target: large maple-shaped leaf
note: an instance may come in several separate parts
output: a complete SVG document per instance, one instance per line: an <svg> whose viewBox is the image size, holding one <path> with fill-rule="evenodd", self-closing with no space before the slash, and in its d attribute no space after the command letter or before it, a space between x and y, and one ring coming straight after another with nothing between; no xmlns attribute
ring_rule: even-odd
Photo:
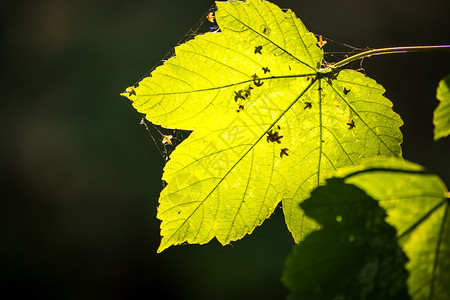
<svg viewBox="0 0 450 300"><path fill-rule="evenodd" d="M145 114L148 120L163 127L192 130L192 134L172 153L164 169L163 178L168 184L160 196L157 216L161 221L162 242L158 251L183 242L204 244L216 237L222 245L241 238L263 222L282 200L286 222L297 242L317 225L305 217L298 204L308 197L310 192L339 167L356 164L363 158L379 155L400 156L402 137L399 127L402 123L400 117L392 111L390 101L382 96L384 89L374 81L355 71L345 70L323 71L320 67L324 53L315 37L289 9L285 12L268 1L250 0L246 2L235 1L217 2L216 20L221 32L203 34L176 48L174 56L152 72L151 76L143 79L133 91L125 93L138 111Z"/></svg>

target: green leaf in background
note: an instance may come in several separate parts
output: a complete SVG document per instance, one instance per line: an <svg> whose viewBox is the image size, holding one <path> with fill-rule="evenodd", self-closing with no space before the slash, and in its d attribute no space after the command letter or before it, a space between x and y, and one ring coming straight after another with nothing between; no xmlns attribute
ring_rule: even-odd
<svg viewBox="0 0 450 300"><path fill-rule="evenodd" d="M316 223L304 216L299 204L310 196L310 192L340 167L358 164L362 159L379 155L400 157L402 137L399 127L403 124L401 118L391 110L392 103L382 95L385 90L374 81L353 70L345 70L323 73L321 67L323 51L314 35L310 33L291 10L284 11L268 1L250 0L245 2L237 1L217 2L216 20L221 31L197 36L192 40L175 48L175 56L153 71L150 77L144 78L135 89L125 93L138 111L144 114L149 121L167 128L193 130L192 134L173 151L164 169L163 180L168 183L160 196L157 216L161 221L162 240L158 252L182 242L205 244L215 237L222 245L241 238L269 217L281 200L288 227L297 242L317 227Z"/></svg>
<svg viewBox="0 0 450 300"><path fill-rule="evenodd" d="M450 134L450 73L440 81L438 86L437 91L436 97L440 102L438 106L434 111L433 122L435 126L434 133L434 140L437 140Z"/></svg>
<svg viewBox="0 0 450 300"><path fill-rule="evenodd" d="M345 183L342 178L332 178L327 180L325 186L320 186L311 193L311 197L301 204L307 216L313 218L322 225L321 229L312 233L296 246L287 261L282 280L291 292L289 299L352 299L356 300L365 299L408 299L406 280L408 276L405 266L407 259L405 254L398 245L395 228L385 222L385 212L376 201L355 185Z"/></svg>
<svg viewBox="0 0 450 300"><path fill-rule="evenodd" d="M448 190L438 176L424 170L421 166L411 163L393 159L385 160L370 160L359 166L343 168L336 174L343 179L345 183L354 185L362 189L371 197L378 200L380 206L386 210L387 216L387 222L396 228L399 243L410 260L406 266L410 274L408 281L409 292L413 299L450 299L450 227Z"/></svg>

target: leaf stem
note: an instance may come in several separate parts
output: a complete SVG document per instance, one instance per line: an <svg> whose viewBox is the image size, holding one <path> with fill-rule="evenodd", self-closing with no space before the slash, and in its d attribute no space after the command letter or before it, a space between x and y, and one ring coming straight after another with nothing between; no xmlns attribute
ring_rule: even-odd
<svg viewBox="0 0 450 300"><path fill-rule="evenodd" d="M450 51L450 45L439 45L437 46L416 46L398 47L394 47L374 49L362 52L344 59L325 68L320 71L323 73L325 73L337 68L339 68L347 64L356 60L368 57L375 55L390 54L401 53L424 52L437 52Z"/></svg>

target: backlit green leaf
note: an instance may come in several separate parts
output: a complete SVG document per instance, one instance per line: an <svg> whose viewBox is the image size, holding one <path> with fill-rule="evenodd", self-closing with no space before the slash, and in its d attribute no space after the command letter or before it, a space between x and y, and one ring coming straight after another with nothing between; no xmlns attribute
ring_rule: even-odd
<svg viewBox="0 0 450 300"><path fill-rule="evenodd" d="M215 238L224 245L251 232L267 218L281 201L288 227L297 242L317 227L316 223L305 217L298 204L309 197L310 192L340 167L357 164L362 159L379 155L390 156L401 156L402 135L398 127L402 125L400 117L391 110L392 103L382 95L385 90L374 81L355 71L345 70L324 73L321 69L323 51L315 37L289 9L285 12L268 1L250 0L245 2L235 1L217 2L216 20L221 31L197 36L192 40L175 48L175 55L153 71L150 77L144 78L134 90L124 94L133 102L134 107L150 121L167 128L193 130L192 134L175 149L165 167L163 178L167 185L160 195L157 217L162 220L161 227L162 242L158 251L183 242L204 244Z"/></svg>
<svg viewBox="0 0 450 300"><path fill-rule="evenodd" d="M434 133L434 139L437 140L450 134L450 73L440 81L437 91L436 97L440 102L438 106L434 111L433 122L435 126Z"/></svg>

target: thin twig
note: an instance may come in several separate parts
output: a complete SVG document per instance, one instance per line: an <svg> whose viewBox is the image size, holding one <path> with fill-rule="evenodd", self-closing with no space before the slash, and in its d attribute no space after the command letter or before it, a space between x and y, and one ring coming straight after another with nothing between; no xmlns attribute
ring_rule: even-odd
<svg viewBox="0 0 450 300"><path fill-rule="evenodd" d="M395 47L375 49L370 50L362 52L358 54L351 56L329 66L321 70L322 73L325 73L337 68L339 68L347 64L356 60L368 57L375 55L390 54L401 53L424 52L441 52L450 51L450 45L440 45L438 46L417 46L399 47Z"/></svg>

